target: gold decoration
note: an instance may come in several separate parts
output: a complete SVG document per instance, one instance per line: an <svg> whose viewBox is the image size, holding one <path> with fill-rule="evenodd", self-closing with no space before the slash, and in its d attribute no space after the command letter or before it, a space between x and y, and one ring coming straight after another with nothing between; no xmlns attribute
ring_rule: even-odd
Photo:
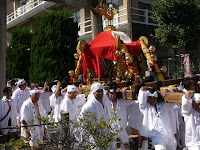
<svg viewBox="0 0 200 150"><path fill-rule="evenodd" d="M78 43L77 47L76 50L77 48L77 53L80 54L82 52L84 52L85 45L88 43L84 40L80 40Z"/></svg>
<svg viewBox="0 0 200 150"><path fill-rule="evenodd" d="M149 50L153 53L154 53L156 49L154 45L151 45L149 48Z"/></svg>
<svg viewBox="0 0 200 150"><path fill-rule="evenodd" d="M114 8L112 4L109 4L109 6L106 12L104 9L102 3L104 1L99 1L99 6L98 6L95 8L93 8L96 12L104 16L108 19L108 25L110 26L113 24L111 23L114 17L114 16L118 11L118 10Z"/></svg>
<svg viewBox="0 0 200 150"><path fill-rule="evenodd" d="M139 39L139 41L146 45L147 47L149 43L148 41L148 38L144 36L141 36ZM143 50L143 47L142 48Z"/></svg>
<svg viewBox="0 0 200 150"><path fill-rule="evenodd" d="M131 70L127 70L125 73L125 77L131 79L133 74L129 71Z"/></svg>
<svg viewBox="0 0 200 150"><path fill-rule="evenodd" d="M71 70L68 72L70 77L72 76L73 78L74 74L74 72L75 71Z"/></svg>
<svg viewBox="0 0 200 150"><path fill-rule="evenodd" d="M75 59L78 59L79 58L79 54L77 53L75 53L74 56Z"/></svg>
<svg viewBox="0 0 200 150"><path fill-rule="evenodd" d="M123 51L117 50L115 53L115 54L117 57L121 57L123 53L121 52Z"/></svg>
<svg viewBox="0 0 200 150"><path fill-rule="evenodd" d="M105 31L116 31L116 27L112 26L107 26L102 30Z"/></svg>
<svg viewBox="0 0 200 150"><path fill-rule="evenodd" d="M128 53L126 53L125 56L126 63L129 65L132 63L133 63L133 57Z"/></svg>

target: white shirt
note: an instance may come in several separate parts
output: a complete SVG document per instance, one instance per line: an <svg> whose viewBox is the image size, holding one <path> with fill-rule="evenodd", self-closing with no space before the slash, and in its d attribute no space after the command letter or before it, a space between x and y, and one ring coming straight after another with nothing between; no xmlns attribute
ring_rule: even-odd
<svg viewBox="0 0 200 150"><path fill-rule="evenodd" d="M80 115L83 115L83 118L87 112L91 112L97 119L94 123L99 123L100 119L103 117L105 121L108 121L109 117L109 113L108 111L107 104L106 106L107 101L105 97L103 97L103 104L105 106L102 106L102 104L95 98L93 94L92 95L91 93L90 98L85 104L82 108L82 109L80 113Z"/></svg>
<svg viewBox="0 0 200 150"><path fill-rule="evenodd" d="M128 126L129 126L140 131L142 127L143 115L140 111L139 108L139 103L138 101L134 101L134 103L129 107L127 107L128 119Z"/></svg>
<svg viewBox="0 0 200 150"><path fill-rule="evenodd" d="M2 119L7 113L9 109L8 101L11 107L11 109L6 118L0 122L0 127L3 128L7 127L8 126L8 122L9 118L11 119L11 123L13 126L17 126L17 119L19 119L19 113L17 111L16 105L14 100L10 99L8 99L4 96L2 99L1 101L0 99L0 119Z"/></svg>
<svg viewBox="0 0 200 150"><path fill-rule="evenodd" d="M60 104L64 97L63 96L63 95L56 98L55 93L53 93L50 97L50 105L54 110L54 116L53 117L55 122L59 122L61 120L60 109Z"/></svg>
<svg viewBox="0 0 200 150"><path fill-rule="evenodd" d="M112 109L108 112L114 112L120 121L118 122L119 126L125 129L127 126L127 114L126 107L130 106L135 102L132 100L127 100L121 99L117 99L116 110L115 112L114 107L112 102L110 99L110 104L108 106L109 109Z"/></svg>
<svg viewBox="0 0 200 150"><path fill-rule="evenodd" d="M193 109L192 106L192 99L189 100L185 98L185 95L183 95L182 100L182 114L184 118L185 124L185 142L187 147L190 148L194 147L196 148L197 146L199 150L200 148L200 113Z"/></svg>
<svg viewBox="0 0 200 150"><path fill-rule="evenodd" d="M30 94L28 89L22 90L19 88L17 89L13 92L12 100L13 99L14 100L17 106L17 110L20 114L20 110L22 105L24 101L30 98Z"/></svg>
<svg viewBox="0 0 200 150"><path fill-rule="evenodd" d="M169 115L168 111L172 109L174 105L175 104L169 103L158 103L156 104L157 110L157 112L155 106L150 105L147 101L147 92L145 91L140 90L138 96L140 112L141 111L143 115L143 121L142 126L141 135L147 137L154 137L159 134L159 135L161 134L164 138L173 137L172 129Z"/></svg>
<svg viewBox="0 0 200 150"><path fill-rule="evenodd" d="M70 112L69 113L69 119L71 120L75 120L77 118L81 111L82 107L85 103L85 94L79 94L79 96L78 94L74 100L71 100L68 96L64 96L66 97L61 101L60 106L60 108L61 112L66 111Z"/></svg>
<svg viewBox="0 0 200 150"><path fill-rule="evenodd" d="M42 94L41 92L40 99L41 100L39 100L43 106L43 108L46 110L47 116L50 111L51 111L50 102L50 97L52 94L52 92L43 92Z"/></svg>
<svg viewBox="0 0 200 150"><path fill-rule="evenodd" d="M24 102L21 108L20 113L21 118L20 120L22 124L23 127L23 121L23 120L26 121L27 125L38 125L39 123L37 118L37 114L36 113L35 108L31 99L30 98ZM33 145L34 141L40 141L40 139L42 139L44 134L43 132L41 133L42 130L41 126L31 126L33 127L28 127L29 132L30 130L31 137L31 141L29 142L31 146L35 145L34 143ZM39 109L39 113L41 117L46 117L46 112L42 106L40 105L38 105ZM26 137L26 133L25 133L24 129L22 126L21 135L22 137Z"/></svg>

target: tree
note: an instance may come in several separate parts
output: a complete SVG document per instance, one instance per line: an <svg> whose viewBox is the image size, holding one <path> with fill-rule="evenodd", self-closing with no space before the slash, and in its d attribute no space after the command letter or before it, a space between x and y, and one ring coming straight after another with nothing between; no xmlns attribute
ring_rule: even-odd
<svg viewBox="0 0 200 150"><path fill-rule="evenodd" d="M154 21L161 25L156 29L155 30L155 37L159 42L163 44L166 43L172 43L174 48L178 48L179 47L184 46L188 48L192 48L193 44L198 40L200 39L200 1L198 0L159 0L158 3L153 6L153 12L154 18L153 16Z"/></svg>
<svg viewBox="0 0 200 150"><path fill-rule="evenodd" d="M31 55L30 78L30 82L36 82L49 81L54 78L61 80L65 78L68 73L68 71L75 68L74 54L76 50L77 41L78 35L78 25L74 22L72 18L70 18L71 14L65 10L60 11L54 11L40 16L35 19L33 29L33 38L31 44Z"/></svg>
<svg viewBox="0 0 200 150"><path fill-rule="evenodd" d="M27 81L29 78L29 72L30 58L30 54L31 40L32 36L29 29L24 28L16 28L11 31L11 35L12 37L9 46L8 45L7 50L6 59L7 59L6 63L7 67L6 68L7 80L18 77L21 78L25 78Z"/></svg>

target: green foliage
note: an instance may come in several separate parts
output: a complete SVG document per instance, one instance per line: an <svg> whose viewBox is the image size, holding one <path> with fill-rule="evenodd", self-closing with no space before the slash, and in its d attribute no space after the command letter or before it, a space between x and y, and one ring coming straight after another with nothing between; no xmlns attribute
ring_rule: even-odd
<svg viewBox="0 0 200 150"><path fill-rule="evenodd" d="M32 36L29 30L24 28L16 28L11 31L12 38L8 47L7 46L6 55L6 60L7 58L6 64L6 68L7 80L18 77L21 78L25 78L27 81L29 78L29 68L28 70L30 63L30 54L31 40Z"/></svg>
<svg viewBox="0 0 200 150"><path fill-rule="evenodd" d="M190 45L195 42L195 41L200 39L200 1L198 0L159 0L158 3L153 6L153 16L154 14L153 20L160 25L156 30L155 28L155 37L159 42L163 44L166 43L172 43L174 48L177 48L182 46L191 47Z"/></svg>
<svg viewBox="0 0 200 150"><path fill-rule="evenodd" d="M72 18L69 18L70 14L65 10L63 11L55 11L42 15L35 19L34 23L33 32L33 38L31 44L31 57L30 76L30 82L36 82L49 81L54 78L61 80L67 76L68 71L75 68L73 55L75 52L77 43L78 33L78 25L74 22Z"/></svg>

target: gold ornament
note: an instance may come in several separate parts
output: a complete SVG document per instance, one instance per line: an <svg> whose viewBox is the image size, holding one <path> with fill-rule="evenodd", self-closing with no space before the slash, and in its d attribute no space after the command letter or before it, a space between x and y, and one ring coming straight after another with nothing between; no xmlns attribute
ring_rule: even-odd
<svg viewBox="0 0 200 150"><path fill-rule="evenodd" d="M118 50L115 52L115 54L117 57L121 57L122 55L122 51Z"/></svg>
<svg viewBox="0 0 200 150"><path fill-rule="evenodd" d="M145 48L143 46L148 46L149 42L148 43L148 38L144 36L141 36L139 39L140 43L144 45L142 45L142 49Z"/></svg>
<svg viewBox="0 0 200 150"><path fill-rule="evenodd" d="M132 74L128 69L125 73L125 77L131 79L132 78Z"/></svg>
<svg viewBox="0 0 200 150"><path fill-rule="evenodd" d="M75 53L74 56L75 59L78 59L79 58L79 54L77 53Z"/></svg>
<svg viewBox="0 0 200 150"><path fill-rule="evenodd" d="M133 57L128 53L126 53L125 56L126 63L129 65L132 63L133 63Z"/></svg>
<svg viewBox="0 0 200 150"><path fill-rule="evenodd" d="M154 53L156 49L154 45L151 45L149 48L149 50L153 53Z"/></svg>
<svg viewBox="0 0 200 150"><path fill-rule="evenodd" d="M77 47L76 50L77 48L77 53L81 54L79 53L84 52L85 45L88 43L84 40L80 40L78 43Z"/></svg>
<svg viewBox="0 0 200 150"><path fill-rule="evenodd" d="M69 73L69 76L74 76L74 72L75 71L71 70L67 73Z"/></svg>

